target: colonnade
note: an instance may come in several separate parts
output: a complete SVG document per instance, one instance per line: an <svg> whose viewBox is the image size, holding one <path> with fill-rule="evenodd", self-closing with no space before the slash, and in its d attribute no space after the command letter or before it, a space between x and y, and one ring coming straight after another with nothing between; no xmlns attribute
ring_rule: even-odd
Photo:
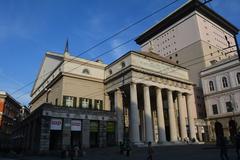
<svg viewBox="0 0 240 160"><path fill-rule="evenodd" d="M183 139L187 137L187 128L185 116L186 114L185 112L187 107L187 115L189 128L190 132L189 134L190 138L196 138L194 117L193 114L193 107L195 107L194 96L191 94L177 91L177 101L179 113L179 122L180 138ZM130 94L129 117L130 115L129 124L129 137L131 141L136 144L141 143L140 138L140 134L139 123L140 121L138 104L137 83L130 83ZM144 113L145 127L144 132L145 138L144 142L154 141L153 132L153 126L151 105L150 94L149 86L144 84L143 83ZM158 127L158 141L163 143L167 141L166 134L166 130L164 116L162 92L162 88L156 87L155 86L156 98L157 125ZM170 134L170 141L174 142L178 141L178 130L176 117L175 112L173 97L173 91L167 88L163 89L167 89L167 97L168 111ZM122 93L121 95L118 89L114 94L114 104L116 111L118 120L117 123L117 139L119 142L123 140L123 120L120 116L123 114L122 109Z"/></svg>

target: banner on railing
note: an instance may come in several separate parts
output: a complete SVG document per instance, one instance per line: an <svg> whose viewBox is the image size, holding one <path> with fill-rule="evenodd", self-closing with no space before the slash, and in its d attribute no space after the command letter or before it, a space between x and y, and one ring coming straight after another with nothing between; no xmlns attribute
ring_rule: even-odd
<svg viewBox="0 0 240 160"><path fill-rule="evenodd" d="M71 131L81 131L81 120L71 120Z"/></svg>
<svg viewBox="0 0 240 160"><path fill-rule="evenodd" d="M51 118L53 119L51 119L51 124L50 129L53 130L62 130L62 119Z"/></svg>

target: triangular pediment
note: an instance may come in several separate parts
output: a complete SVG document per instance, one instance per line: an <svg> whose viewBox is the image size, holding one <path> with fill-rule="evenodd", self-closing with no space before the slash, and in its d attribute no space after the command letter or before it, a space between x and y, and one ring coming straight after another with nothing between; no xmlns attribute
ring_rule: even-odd
<svg viewBox="0 0 240 160"><path fill-rule="evenodd" d="M48 51L45 55L38 73L38 75L33 86L33 88L31 94L33 94L42 84L57 67L62 63L63 59L63 55L55 53L49 52Z"/></svg>

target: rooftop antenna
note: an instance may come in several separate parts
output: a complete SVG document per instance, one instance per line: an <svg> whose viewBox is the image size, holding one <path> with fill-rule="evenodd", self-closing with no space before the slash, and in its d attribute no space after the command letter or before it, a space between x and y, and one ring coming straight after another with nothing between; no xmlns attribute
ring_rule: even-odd
<svg viewBox="0 0 240 160"><path fill-rule="evenodd" d="M64 56L69 55L69 49L68 38L65 45L64 54Z"/></svg>

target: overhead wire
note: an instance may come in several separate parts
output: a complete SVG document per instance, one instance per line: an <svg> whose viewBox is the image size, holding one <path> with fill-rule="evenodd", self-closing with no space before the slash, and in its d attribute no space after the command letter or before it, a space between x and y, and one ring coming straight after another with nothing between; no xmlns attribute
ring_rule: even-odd
<svg viewBox="0 0 240 160"><path fill-rule="evenodd" d="M102 41L98 43L87 49L73 58L69 61L66 61L60 65L63 65L72 61L90 51L106 42L115 37L131 28L136 25L151 17L164 9L168 8L170 6L179 1L180 0L175 0L170 3L156 10L148 15L147 15L133 23L124 28L117 32L111 35ZM46 73L40 77L37 78L37 79L30 82L18 89L12 92L11 95L15 94L21 90L29 86L39 79L44 77L46 75L52 72L52 71Z"/></svg>

